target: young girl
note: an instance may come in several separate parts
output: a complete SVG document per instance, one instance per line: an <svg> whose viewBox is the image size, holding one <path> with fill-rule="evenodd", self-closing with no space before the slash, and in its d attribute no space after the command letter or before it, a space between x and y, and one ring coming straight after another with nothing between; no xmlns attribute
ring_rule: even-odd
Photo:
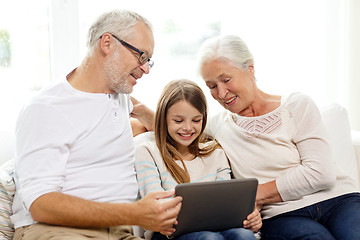
<svg viewBox="0 0 360 240"><path fill-rule="evenodd" d="M143 197L153 191L160 191L173 190L177 184L191 182L214 181L230 179L230 169L226 155L215 140L205 139L202 136L207 120L207 106L204 94L199 86L188 80L176 80L169 83L164 89L158 103L155 115L155 132L150 132L139 135L135 138L136 150L135 156L136 160L135 166L138 180L140 196ZM179 240L192 239L190 240L203 239L230 239L239 240L256 239L252 231L258 231L262 224L260 214L256 209L244 222L244 227L252 229L238 228L231 229L221 232L213 232L205 231L186 234L176 238ZM147 231L145 235L146 238L156 240L167 239L166 236L156 232L152 237Z"/></svg>

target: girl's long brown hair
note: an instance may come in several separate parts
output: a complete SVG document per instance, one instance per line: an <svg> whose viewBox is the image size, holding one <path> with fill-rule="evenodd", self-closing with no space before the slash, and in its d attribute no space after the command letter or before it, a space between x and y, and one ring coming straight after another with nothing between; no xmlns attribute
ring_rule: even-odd
<svg viewBox="0 0 360 240"><path fill-rule="evenodd" d="M174 146L176 146L176 142L172 139L168 133L168 128L166 119L167 111L171 106L180 101L185 100L198 110L203 115L202 128L200 134L189 146L189 152L197 156L206 156L212 153L219 145L215 140L203 137L203 132L207 122L207 104L205 96L200 87L190 80L183 79L179 80L175 80L168 83L165 87L158 102L155 117L155 135L156 143L160 151L162 157L167 169L175 180L179 183L183 183L190 182L190 177L181 155ZM207 143L209 142L212 144L206 144L205 147L200 148L198 143ZM180 160L183 167L182 169L174 160Z"/></svg>

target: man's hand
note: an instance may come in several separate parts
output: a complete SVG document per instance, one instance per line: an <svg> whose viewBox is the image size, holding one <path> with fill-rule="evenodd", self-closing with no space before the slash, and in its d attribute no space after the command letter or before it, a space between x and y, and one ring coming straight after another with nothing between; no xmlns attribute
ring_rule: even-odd
<svg viewBox="0 0 360 240"><path fill-rule="evenodd" d="M181 204L182 198L178 196L171 199L167 199L174 195L174 191L168 191L164 192L154 192L150 193L140 200L136 202L136 209L141 210L138 221L138 225L146 229L161 233L165 235L170 235L176 230L172 227L177 224L177 216L181 208Z"/></svg>

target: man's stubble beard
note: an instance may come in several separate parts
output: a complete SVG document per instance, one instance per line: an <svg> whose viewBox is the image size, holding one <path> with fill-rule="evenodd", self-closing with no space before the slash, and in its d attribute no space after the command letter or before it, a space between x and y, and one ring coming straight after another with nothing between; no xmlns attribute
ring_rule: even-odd
<svg viewBox="0 0 360 240"><path fill-rule="evenodd" d="M116 93L129 94L133 91L133 87L128 81L129 74L128 74L124 72L119 68L116 66L124 66L125 63L121 60L120 54L118 52L114 52L111 58L108 59L104 64L104 70L109 82L109 89L115 92Z"/></svg>

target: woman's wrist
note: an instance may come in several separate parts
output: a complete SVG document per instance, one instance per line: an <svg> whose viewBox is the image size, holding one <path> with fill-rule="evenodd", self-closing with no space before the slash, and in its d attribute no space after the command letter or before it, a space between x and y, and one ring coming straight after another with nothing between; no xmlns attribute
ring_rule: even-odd
<svg viewBox="0 0 360 240"><path fill-rule="evenodd" d="M281 202L283 201L280 195L276 186L276 182L274 179L273 181L258 185L256 200L256 205L257 203L258 208L262 208L263 205L268 204L279 202Z"/></svg>

